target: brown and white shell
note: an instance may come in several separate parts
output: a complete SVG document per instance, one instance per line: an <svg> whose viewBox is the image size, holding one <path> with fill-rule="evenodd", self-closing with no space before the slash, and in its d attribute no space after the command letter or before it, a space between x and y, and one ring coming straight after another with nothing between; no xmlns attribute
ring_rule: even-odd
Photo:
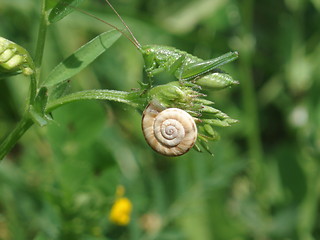
<svg viewBox="0 0 320 240"><path fill-rule="evenodd" d="M193 117L185 111L181 109L177 108L171 108L163 109L155 104L151 103L146 107L143 113L142 122L142 128L144 135L145 139L152 149L161 154L167 156L178 156L182 155L190 150L193 146L197 138L197 128Z"/></svg>

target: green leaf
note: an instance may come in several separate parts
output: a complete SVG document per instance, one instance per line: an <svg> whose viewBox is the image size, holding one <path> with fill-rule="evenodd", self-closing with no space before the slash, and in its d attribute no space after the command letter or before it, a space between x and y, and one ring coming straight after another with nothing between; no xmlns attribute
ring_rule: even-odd
<svg viewBox="0 0 320 240"><path fill-rule="evenodd" d="M50 88L49 97L50 97L49 100L51 101L59 98L68 94L70 90L70 81L64 81L64 82L57 84L54 87Z"/></svg>
<svg viewBox="0 0 320 240"><path fill-rule="evenodd" d="M35 99L34 105L31 105L29 111L29 112L31 119L41 127L47 125L48 121L51 120L51 119L50 115L46 114L45 111L48 99L47 88L45 87L41 87Z"/></svg>
<svg viewBox="0 0 320 240"><path fill-rule="evenodd" d="M43 117L41 113L37 112L35 108L32 106L30 106L29 112L30 116L33 121L34 122L41 127L45 126L46 124L47 126L48 121Z"/></svg>
<svg viewBox="0 0 320 240"><path fill-rule="evenodd" d="M51 72L46 80L44 81L43 86L53 86L57 84L67 80L73 76L78 73L87 66L106 50L119 38L121 34L114 30L106 32L101 34L89 42L84 45L80 48L73 54L66 59L55 67Z"/></svg>
<svg viewBox="0 0 320 240"><path fill-rule="evenodd" d="M58 1L56 0L45 0L45 9L46 11L51 9L57 5Z"/></svg>
<svg viewBox="0 0 320 240"><path fill-rule="evenodd" d="M81 4L83 0L60 0L51 11L48 18L50 23L54 23L61 20L62 19L69 14L74 11L76 7ZM46 6L50 7L52 5L52 1L47 1L48 5Z"/></svg>

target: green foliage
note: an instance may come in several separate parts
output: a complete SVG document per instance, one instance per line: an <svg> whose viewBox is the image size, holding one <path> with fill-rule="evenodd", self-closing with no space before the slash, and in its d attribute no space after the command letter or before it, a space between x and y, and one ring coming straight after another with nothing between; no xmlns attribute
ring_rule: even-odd
<svg viewBox="0 0 320 240"><path fill-rule="evenodd" d="M61 1L53 0L46 0L46 10L47 10L51 9L48 19L50 23L55 23L61 20L68 15L73 11L74 11L74 8L78 6L84 0L59 0ZM50 8L53 7L52 9Z"/></svg>
<svg viewBox="0 0 320 240"><path fill-rule="evenodd" d="M112 31L103 33L93 39L89 42L84 45L70 56L63 61L59 64L52 70L43 84L45 87L56 85L60 83L69 79L76 74L86 67L107 49L119 38L121 34L114 30Z"/></svg>
<svg viewBox="0 0 320 240"><path fill-rule="evenodd" d="M218 92L206 91L209 100L214 99L215 106L239 120L237 124L220 132L221 140L210 145L215 157L194 151L173 160L152 152L145 142L140 129L141 115L131 108L120 103L75 102L55 110L50 117L43 112L43 105L47 101L45 88L36 94L43 104L33 105L39 125L47 124L46 128L33 126L0 165L0 240L83 239L87 240L120 239L194 239L198 240L217 239L293 239L314 240L320 238L319 213L320 166L319 125L320 120L319 75L320 54L319 33L320 10L318 1L219 1L203 0L153 1L112 1L141 43L169 45L189 52L204 59L211 59L231 50L239 51L239 61L225 66L224 70L234 76L241 85ZM65 95L69 90L98 89L126 90L137 87L137 83L143 79L143 58L127 39L121 38L105 54L101 54L90 66L74 76L70 84L63 83L50 91L55 91L55 100ZM107 26L74 11L50 27L47 38L42 75L43 80L47 78L51 69L81 46L106 30ZM17 43L33 53L35 41L34 36L39 24L34 12L39 12L37 2L22 0L1 0L1 36ZM20 117L28 91L28 83L25 76L19 75L0 81L0 136L4 136ZM115 197L116 185L125 185L126 195L133 203L132 221L125 227L114 226L107 218ZM118 21L103 1L83 1L79 6L115 25ZM157 77L158 83L168 83L172 79L165 73ZM48 1L48 9L55 7L55 1ZM203 126L203 131L214 133L210 128ZM53 121L45 122L52 117Z"/></svg>

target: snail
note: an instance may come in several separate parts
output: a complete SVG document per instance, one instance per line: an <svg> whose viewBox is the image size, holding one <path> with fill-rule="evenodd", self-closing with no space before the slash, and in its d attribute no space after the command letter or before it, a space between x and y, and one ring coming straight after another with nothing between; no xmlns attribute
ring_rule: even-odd
<svg viewBox="0 0 320 240"><path fill-rule="evenodd" d="M184 154L190 150L193 146L197 138L197 128L194 120L192 116L185 111L181 109L177 108L170 108L164 109L161 105L151 102L146 108L143 113L142 122L142 128L145 139L152 149L161 154L167 156L179 156Z"/></svg>

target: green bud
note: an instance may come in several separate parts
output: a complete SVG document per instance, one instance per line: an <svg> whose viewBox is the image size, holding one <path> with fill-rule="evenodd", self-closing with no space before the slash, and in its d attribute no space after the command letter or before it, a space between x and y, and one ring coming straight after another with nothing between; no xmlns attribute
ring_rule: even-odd
<svg viewBox="0 0 320 240"><path fill-rule="evenodd" d="M196 92L189 88L185 87L179 85L179 82L170 82L170 83L162 85L157 86L149 90L149 99L153 100L155 99L159 102L166 107L175 107L183 109L181 106L191 104L193 96Z"/></svg>
<svg viewBox="0 0 320 240"><path fill-rule="evenodd" d="M4 76L13 75L17 74L22 73L25 75L30 75L34 73L33 66L33 62L29 55L29 53L23 48L17 44L11 41L4 38L0 37L0 77L2 72Z"/></svg>
<svg viewBox="0 0 320 240"><path fill-rule="evenodd" d="M15 55L12 57L4 63L3 62L3 66L7 69L13 69L20 65L23 61L23 57L20 55Z"/></svg>
<svg viewBox="0 0 320 240"><path fill-rule="evenodd" d="M228 122L231 126L231 124L235 124L239 122L238 120L230 118L229 118L224 121Z"/></svg>
<svg viewBox="0 0 320 240"><path fill-rule="evenodd" d="M217 132L214 130L213 129L211 126L212 125L207 124L206 123L203 127L206 133L213 137L214 137L218 136Z"/></svg>
<svg viewBox="0 0 320 240"><path fill-rule="evenodd" d="M234 80L233 79L229 74L224 73L220 73L216 72L218 73L213 73L202 77L196 80L196 84L206 89L214 90L218 90L223 89L230 86L239 84L239 82Z"/></svg>
<svg viewBox="0 0 320 240"><path fill-rule="evenodd" d="M201 110L202 113L212 113L214 114L221 113L221 111L212 107L208 106L203 106Z"/></svg>
<svg viewBox="0 0 320 240"><path fill-rule="evenodd" d="M0 54L1 54L8 48L8 44L9 44L7 40L1 37L0 38Z"/></svg>
<svg viewBox="0 0 320 240"><path fill-rule="evenodd" d="M0 63L3 63L7 61L14 56L15 52L15 50L13 49L7 49L1 54L0 55Z"/></svg>
<svg viewBox="0 0 320 240"><path fill-rule="evenodd" d="M22 75L28 76L32 75L34 72L34 70L30 69L32 68L27 67L23 68L22 72L24 74Z"/></svg>
<svg viewBox="0 0 320 240"><path fill-rule="evenodd" d="M211 101L206 99L200 98L199 98L195 100L197 103L204 105L212 105L215 103Z"/></svg>
<svg viewBox="0 0 320 240"><path fill-rule="evenodd" d="M204 118L203 123L206 123L214 126L221 127L229 127L230 125L227 121L216 119L205 119Z"/></svg>

